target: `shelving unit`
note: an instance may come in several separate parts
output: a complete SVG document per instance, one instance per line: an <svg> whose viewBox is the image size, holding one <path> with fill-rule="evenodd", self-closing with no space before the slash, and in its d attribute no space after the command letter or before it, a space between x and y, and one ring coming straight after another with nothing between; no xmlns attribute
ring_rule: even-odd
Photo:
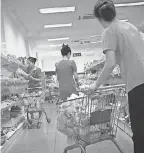
<svg viewBox="0 0 144 153"><path fill-rule="evenodd" d="M15 78L13 74L16 73L17 70L19 65L22 64L22 63L12 56L8 55L7 57L2 55L1 56L1 65L2 71L0 80L1 84L1 147L0 145L1 151L2 153L5 152L5 151L15 138L19 135L22 130L24 125L25 125L25 115L23 111L23 106L21 94L25 92L26 88L28 88L28 81L24 79L20 78Z"/></svg>

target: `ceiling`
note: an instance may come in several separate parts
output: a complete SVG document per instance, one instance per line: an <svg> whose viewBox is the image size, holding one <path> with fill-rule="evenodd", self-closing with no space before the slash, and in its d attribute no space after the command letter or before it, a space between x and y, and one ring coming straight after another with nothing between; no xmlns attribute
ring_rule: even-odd
<svg viewBox="0 0 144 153"><path fill-rule="evenodd" d="M7 10L15 15L18 21L22 23L25 28L27 32L28 38L36 44L36 48L47 49L58 50L59 47L55 47L51 48L48 46L51 44L57 44L68 43L74 49L84 50L89 49L89 50L93 48L101 47L101 43L92 44L90 43L78 44L80 43L70 43L71 41L78 40L90 40L92 35L101 35L101 34L103 30L101 26L97 20L95 19L79 20L79 16L81 19L84 15L88 14L92 14L93 12L94 4L95 6L97 0L2 0L2 3ZM129 7L117 8L117 13L119 18L122 19L128 19L132 24L136 25L140 24L144 18L143 13L144 15L144 4L143 6L135 7ZM77 11L69 13L47 14L40 14L39 11L40 8L57 7L66 7L69 6L75 6ZM64 24L66 23L72 23L73 25L72 27L62 28L56 28L44 29L44 25L47 24ZM62 41L48 42L47 38L48 39L53 38L60 38L63 37L70 37L70 41ZM135 2L139 2L144 0L114 0L114 2L118 3ZM92 41L99 41L99 39L95 37L94 36Z"/></svg>

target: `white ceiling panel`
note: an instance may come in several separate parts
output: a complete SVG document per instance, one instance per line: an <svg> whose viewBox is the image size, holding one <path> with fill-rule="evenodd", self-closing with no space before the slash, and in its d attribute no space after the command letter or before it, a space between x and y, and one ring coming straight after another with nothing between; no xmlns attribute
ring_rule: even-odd
<svg viewBox="0 0 144 153"><path fill-rule="evenodd" d="M96 2L96 0L89 0L91 1L85 0L2 0L2 4L4 4L5 9L15 15L16 17L23 25L27 30L29 39L33 40L38 48L46 48L49 50L55 50L60 49L60 47L50 48L49 45L68 43L72 46L73 49L85 50L87 48L92 48L99 47L102 45L100 44L80 44L72 43L71 45L71 41L84 39L88 40L91 39L90 36L95 35L101 35L101 34L103 30L99 22L95 19L91 19L83 20L83 16L93 13L93 9ZM119 18L123 19L127 19L132 23L135 25L139 25L143 20L144 22L144 6L140 6L138 7L133 7L117 8L117 13ZM67 7L70 6L75 6L77 11L73 12L66 13L48 14L40 14L39 11L40 8L57 7ZM49 24L66 24L69 23L73 23L73 27L58 28L54 28L46 29L45 30L44 25ZM58 38L60 37L70 37L70 41L64 41L48 42L47 39L54 38ZM114 0L115 3L138 2L143 2L143 0ZM97 38L93 38L92 41L97 41Z"/></svg>

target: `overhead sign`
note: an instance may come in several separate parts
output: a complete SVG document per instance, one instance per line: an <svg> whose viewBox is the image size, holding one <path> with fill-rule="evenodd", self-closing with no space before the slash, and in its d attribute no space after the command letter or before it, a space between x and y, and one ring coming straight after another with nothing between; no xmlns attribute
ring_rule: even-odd
<svg viewBox="0 0 144 153"><path fill-rule="evenodd" d="M81 53L73 53L73 57L76 57L81 56Z"/></svg>

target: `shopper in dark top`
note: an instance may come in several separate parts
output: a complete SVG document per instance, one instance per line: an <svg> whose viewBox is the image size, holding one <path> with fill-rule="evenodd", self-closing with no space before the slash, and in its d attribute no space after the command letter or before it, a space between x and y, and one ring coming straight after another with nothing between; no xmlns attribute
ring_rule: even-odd
<svg viewBox="0 0 144 153"><path fill-rule="evenodd" d="M74 61L73 60L69 60L71 56L71 50L69 46L67 45L63 45L61 51L62 57L63 55L63 60L62 60L59 62L55 64L56 68L57 79L59 83L59 87L60 97L61 100L67 100L65 99L69 97L73 94L78 94L77 89L76 91L76 86L75 81L78 85L78 82L77 67Z"/></svg>
<svg viewBox="0 0 144 153"><path fill-rule="evenodd" d="M36 61L37 59L33 57L29 57L27 60L27 66L21 66L23 65L19 66L19 67L28 74L30 74L28 76L29 84L29 88L40 87L41 85L41 69L35 66Z"/></svg>

